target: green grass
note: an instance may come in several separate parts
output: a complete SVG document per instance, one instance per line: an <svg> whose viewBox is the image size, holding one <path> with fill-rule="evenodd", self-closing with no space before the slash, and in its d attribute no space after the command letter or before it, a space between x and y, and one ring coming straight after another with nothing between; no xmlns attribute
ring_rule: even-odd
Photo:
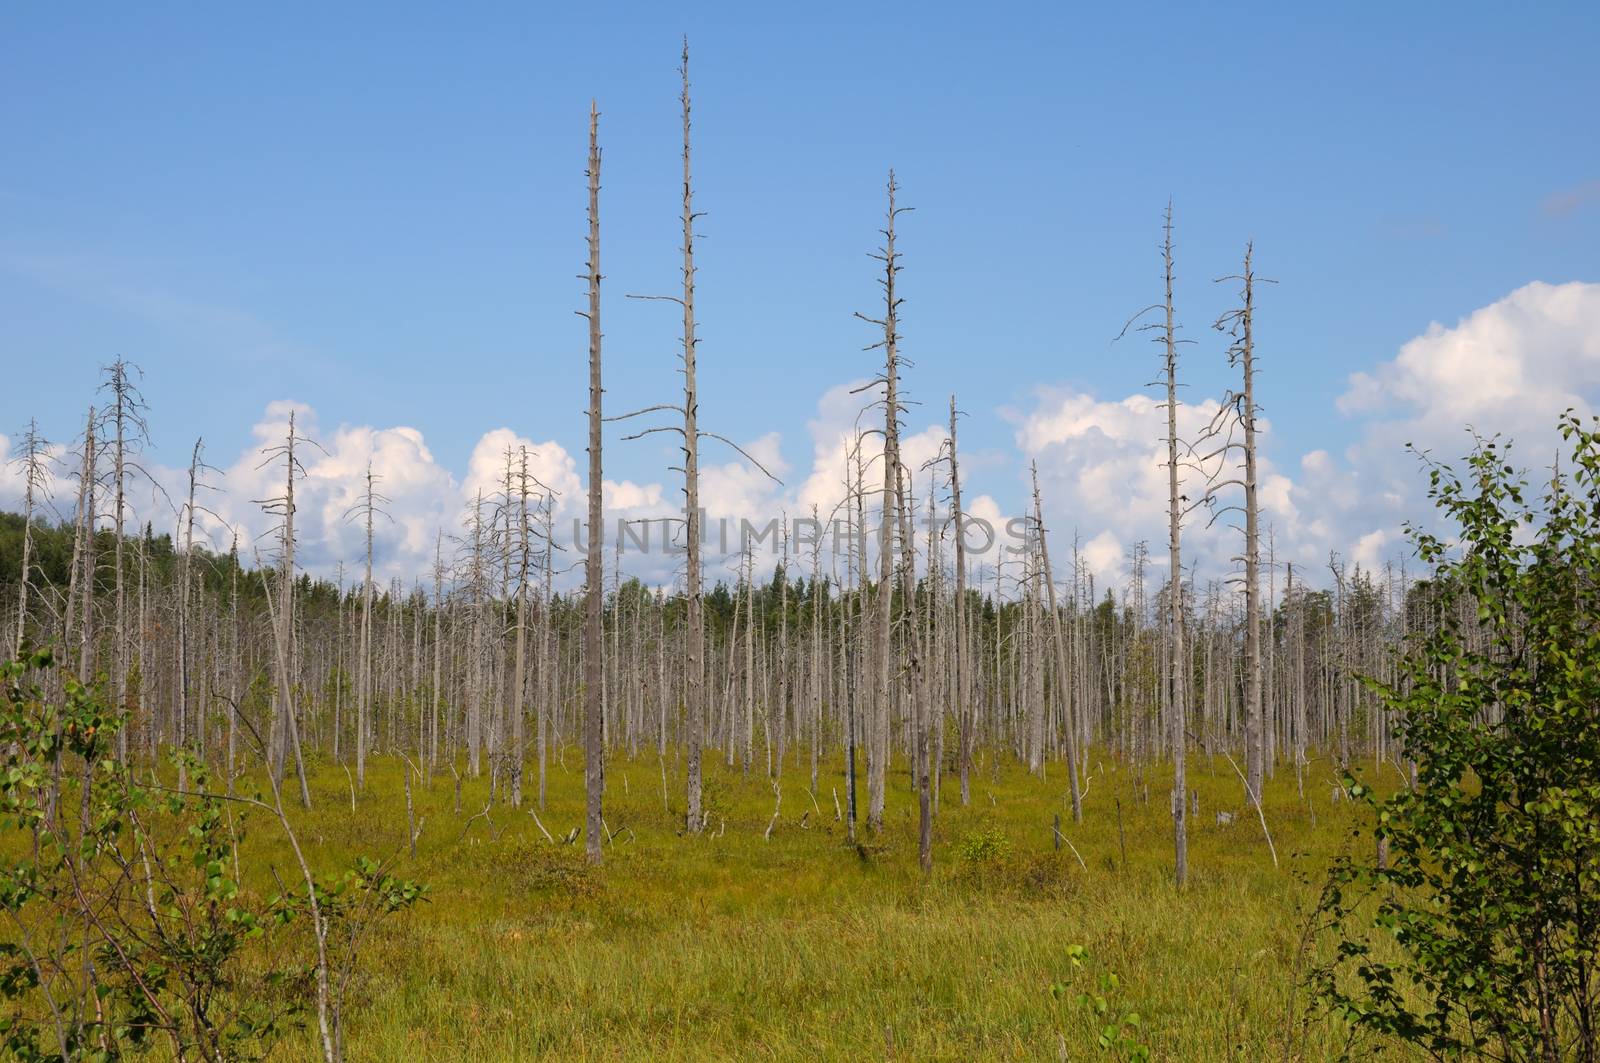
<svg viewBox="0 0 1600 1063"><path fill-rule="evenodd" d="M1201 816L1191 824L1189 886L1174 889L1165 779L1151 775L1148 804L1139 799L1131 769L1093 757L1082 826L1072 824L1060 765L1042 782L1011 761L983 756L965 809L950 777L935 824L935 871L926 879L917 868L915 802L904 773L892 776L884 832L851 848L833 814L839 764L823 775L814 807L803 770L784 773L782 817L766 841L773 789L759 770L749 779L707 756L712 831L701 837L680 836L681 784L669 755L670 810L663 805L660 766L653 755L609 764L606 822L616 834L599 869L583 865L581 846L550 846L529 815L500 804L466 827L487 798L488 778L465 781L458 815L448 773L415 788L416 813L426 819L415 863L406 854L402 779L397 762L376 761L353 815L344 770L327 764L314 777L315 812L297 817L314 862L330 869L356 852L397 858L397 872L428 882L432 901L384 926L367 946L345 1020L351 1060L676 1059L1114 1059L1094 1046L1097 1027L1075 996L1105 970L1121 977L1115 1003L1137 1013L1156 1060L1282 1059L1305 922L1330 855L1348 840L1350 805L1331 801L1332 775L1322 764L1299 798L1292 772L1281 771L1268 788L1266 812L1281 866L1275 869L1256 816L1227 760L1194 756L1189 779L1201 796ZM558 839L581 820L581 759L569 749L565 768L552 757L545 824ZM1339 1032L1320 1020L1304 1030L1294 1023L1293 1058L1322 1059L1332 1052ZM271 825L258 816L253 829L256 860L287 864ZM1056 814L1083 861L1053 845L1051 823ZM1066 953L1072 943L1088 947L1092 963L1075 972ZM310 1052L310 1039L286 1047L284 1059ZM1115 804L1120 799L1126 850L1124 865ZM1214 823L1219 808L1235 814L1230 826Z"/></svg>

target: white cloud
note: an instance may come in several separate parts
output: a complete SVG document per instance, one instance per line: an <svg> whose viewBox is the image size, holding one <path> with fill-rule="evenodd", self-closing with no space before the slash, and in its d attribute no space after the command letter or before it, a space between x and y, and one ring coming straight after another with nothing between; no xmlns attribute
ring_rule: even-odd
<svg viewBox="0 0 1600 1063"><path fill-rule="evenodd" d="M1404 551L1402 523L1428 515L1423 475L1403 451L1407 441L1451 459L1471 445L1463 426L1514 436L1522 462L1542 466L1555 451L1554 417L1569 406L1588 414L1600 389L1600 285L1534 283L1447 326L1434 323L1385 362L1353 375L1336 408L1354 421L1354 443L1337 454L1317 449L1299 456L1275 455L1271 423L1263 419L1260 494L1264 526L1273 529L1278 559L1321 572L1331 550L1371 568ZM347 580L360 570L365 530L348 515L361 498L370 461L389 517L374 528L378 576L427 580L439 531L453 534L480 489L488 499L503 492L506 455L517 461L526 447L531 475L556 493L557 540L566 541L586 513L583 454L554 440L534 441L502 426L480 436L463 471L442 467L414 426L340 426L324 431L310 406L278 400L267 405L245 452L219 460L218 490L203 497L202 532L221 550L236 529L247 557L255 543L270 554L272 518L257 503L283 490L283 462L267 455L284 440L291 411L300 433L318 441L297 451L307 474L296 484L300 562L317 575L331 576L344 561ZM1147 540L1153 578L1164 568L1166 527L1165 412L1153 393L1107 399L1073 389L1043 387L1027 410L1000 412L1012 422L1016 453L964 464L968 513L988 523L1003 546L1007 519L1026 498L1026 461L1037 460L1058 577L1071 570L1067 557L1076 536L1082 560L1101 588L1124 583L1136 542ZM858 437L866 480L868 526L877 524L882 440L881 415L857 381L824 390L807 425L811 460L797 470L786 465L778 432L737 443L785 483L781 486L721 442L708 439L702 446L701 502L707 512L708 576L727 578L737 558L718 556L721 522L728 521L728 551L736 554L740 519L799 518L840 516ZM619 518L661 520L681 515L680 474L664 471L659 482L606 481L609 544ZM1232 569L1240 540L1224 518L1208 529L1205 511L1187 517L1185 555L1206 579ZM905 425L901 450L923 505L928 489L927 463L937 458L946 433L942 424ZM150 467L168 498L133 496L138 519L171 531L187 480L184 468ZM658 586L678 579L680 557L662 552L660 523L650 528L650 554L625 553L624 569ZM13 437L0 435L0 507L20 508L21 486ZM1192 440L1219 409L1215 400L1196 400L1180 407L1179 435ZM994 467L1008 469L1009 511L981 479ZM973 578L992 580L991 557L973 557ZM569 550L565 586L577 583L579 556ZM1199 476L1185 473L1185 492L1198 498Z"/></svg>
<svg viewBox="0 0 1600 1063"><path fill-rule="evenodd" d="M1356 442L1338 457L1320 449L1305 453L1292 472L1273 467L1271 423L1261 421L1263 457L1258 475L1263 523L1274 529L1278 556L1320 569L1332 551L1366 567L1376 567L1404 552L1403 523L1429 517L1424 475L1405 449L1408 443L1451 461L1472 445L1468 429L1511 437L1524 464L1545 465L1556 449L1555 417L1569 407L1588 415L1600 385L1600 285L1532 283L1448 326L1434 323L1373 370L1354 373L1336 408L1356 421ZM1108 401L1075 390L1040 389L1033 409L1013 416L1018 449L1039 462L1049 524L1059 538L1070 527L1099 537L1103 567L1117 564L1109 546L1151 540L1154 567L1161 566L1166 532L1165 412L1155 397L1139 394ZM1196 561L1203 577L1233 567L1238 534L1220 527L1207 528L1204 511L1190 515L1185 532L1186 563ZM1179 437L1192 440L1217 408L1211 399L1180 407ZM1200 479L1189 472L1185 492L1196 498Z"/></svg>

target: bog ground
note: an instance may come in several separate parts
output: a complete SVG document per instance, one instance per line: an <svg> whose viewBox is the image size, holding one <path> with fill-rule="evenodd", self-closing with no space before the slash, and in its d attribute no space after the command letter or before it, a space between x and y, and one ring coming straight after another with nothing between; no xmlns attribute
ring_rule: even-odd
<svg viewBox="0 0 1600 1063"><path fill-rule="evenodd" d="M781 815L766 840L775 798L765 777L709 767L712 828L704 837L679 836L680 796L663 809L660 767L652 758L610 764L606 824L613 836L600 869L584 865L580 846L547 843L531 816L500 804L467 825L486 803L488 779L464 781L458 815L449 774L414 788L422 832L415 864L406 854L401 770L387 762L373 772L353 814L345 773L325 764L315 777L316 811L301 822L317 863L334 864L352 851L394 855L398 869L428 881L431 902L379 930L352 990L348 1055L360 1060L665 1059L1055 1059L1126 1058L1095 1043L1105 1022L1076 998L1113 972L1121 983L1107 998L1115 1017L1136 1012L1138 1036L1158 1059L1279 1059L1324 1057L1337 1032L1323 1020L1302 1026L1303 997L1290 1013L1291 994L1303 969L1302 933L1329 854L1346 839L1351 806L1332 801L1333 777L1324 763L1308 769L1303 798L1285 771L1267 788L1266 814L1282 867L1277 869L1238 779L1224 758L1198 758L1190 779L1200 795L1187 888L1174 889L1164 780L1150 776L1148 804L1132 770L1092 756L1083 825L1073 825L1060 784L984 755L965 809L950 786L936 819L934 873L918 871L914 803L904 771L893 774L884 834L850 847L832 805L840 764L823 774L814 805L803 772L784 773ZM539 818L559 841L583 816L577 751L552 759L548 808ZM280 1059L313 1051L307 1039L284 1045ZM1058 814L1068 846L1054 847L1051 824ZM261 821L253 841L266 846L273 826ZM1085 946L1089 960L1074 968L1071 946ZM264 866L246 872L271 887Z"/></svg>

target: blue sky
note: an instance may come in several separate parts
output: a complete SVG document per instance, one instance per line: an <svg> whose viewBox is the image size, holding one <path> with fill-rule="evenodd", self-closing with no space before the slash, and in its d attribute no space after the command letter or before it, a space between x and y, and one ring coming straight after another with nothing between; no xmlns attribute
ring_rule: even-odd
<svg viewBox="0 0 1600 1063"><path fill-rule="evenodd" d="M1600 138L1594 135L1600 8L1593 4L1248 6L1022 5L636 5L154 5L122 7L11 6L1 18L0 113L8 164L0 174L0 337L9 384L0 394L0 432L36 417L58 438L73 431L104 363L121 354L144 366L157 461L181 465L196 434L225 462L246 451L271 399L311 405L321 426L411 426L459 479L485 432L499 427L582 454L585 361L582 285L585 117L591 95L603 110L607 400L612 411L665 400L676 386L674 313L621 295L670 290L676 279L677 47L689 34L695 90L703 419L740 441L778 431L781 459L802 479L813 457L807 430L826 391L872 372L871 333L850 312L872 309L884 174L893 165L903 182L907 383L934 421L952 390L968 413L962 444L1002 510L1021 502L1020 424L1060 391L1120 402L1153 377L1155 349L1134 338L1110 344L1127 315L1159 297L1159 213L1174 197L1187 377L1195 401L1225 386L1224 345L1208 326L1232 296L1210 279L1233 270L1248 238L1266 277L1257 327L1272 456L1287 470L1309 452L1360 446L1368 425L1335 400L1437 321L1448 327L1528 284L1600 281ZM619 442L607 448L607 476L671 485L664 445Z"/></svg>

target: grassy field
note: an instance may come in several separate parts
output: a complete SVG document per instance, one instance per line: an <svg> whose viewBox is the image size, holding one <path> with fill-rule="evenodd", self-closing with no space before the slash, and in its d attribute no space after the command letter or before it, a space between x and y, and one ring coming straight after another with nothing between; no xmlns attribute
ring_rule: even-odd
<svg viewBox="0 0 1600 1063"><path fill-rule="evenodd" d="M488 779L465 780L458 815L449 774L415 788L416 814L425 820L415 862L406 855L402 776L396 763L378 762L352 814L346 773L327 764L315 776L316 810L300 822L316 863L329 868L356 852L397 858L397 872L428 882L432 901L382 928L369 944L347 1009L349 1056L356 1060L671 1059L1118 1059L1095 1044L1100 1021L1076 999L1106 972L1119 976L1109 1007L1136 1013L1153 1059L1285 1059L1287 1032L1292 1058L1321 1059L1330 1053L1337 1030L1289 1021L1305 919L1329 857L1348 837L1350 805L1332 800L1332 776L1324 762L1309 773L1303 799L1288 771L1270 784L1266 813L1281 866L1277 867L1228 761L1197 756L1190 772L1202 809L1191 830L1191 882L1181 893L1172 886L1170 826L1162 778L1151 776L1145 803L1131 770L1093 757L1082 826L1071 824L1064 778L1040 781L1011 761L984 756L963 809L952 780L936 820L934 873L926 879L917 869L913 796L903 773L892 778L884 834L851 848L834 814L835 775L824 773L814 806L800 769L784 774L781 817L766 840L775 795L761 772L749 778L707 758L712 831L702 838L677 835L681 797L669 757L670 811L663 805L661 767L653 756L609 766L606 822L615 835L598 870L582 864L581 845L551 846L528 814L498 803L483 819ZM573 751L552 761L544 823L558 839L581 821L581 765ZM262 821L253 830L258 861L273 853L273 829ZM1052 820L1057 814L1076 853L1053 845ZM1078 968L1068 956L1070 945L1084 945L1090 958ZM285 1046L284 1059L309 1053L310 1040ZM1232 824L1217 825L1218 809L1234 813Z"/></svg>

